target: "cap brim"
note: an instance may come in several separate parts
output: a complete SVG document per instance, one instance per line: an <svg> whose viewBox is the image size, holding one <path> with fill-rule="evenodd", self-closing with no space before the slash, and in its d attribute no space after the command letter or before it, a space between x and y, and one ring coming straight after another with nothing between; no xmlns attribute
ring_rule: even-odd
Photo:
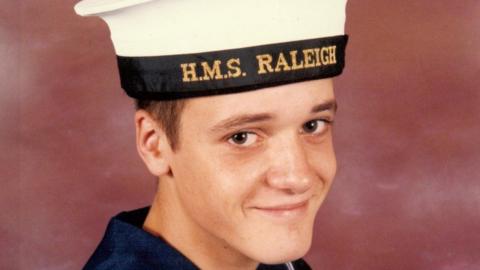
<svg viewBox="0 0 480 270"><path fill-rule="evenodd" d="M74 7L75 12L79 15L83 16L96 15L96 14L108 12L124 8L131 6L153 1L154 0L84 0L77 3Z"/></svg>

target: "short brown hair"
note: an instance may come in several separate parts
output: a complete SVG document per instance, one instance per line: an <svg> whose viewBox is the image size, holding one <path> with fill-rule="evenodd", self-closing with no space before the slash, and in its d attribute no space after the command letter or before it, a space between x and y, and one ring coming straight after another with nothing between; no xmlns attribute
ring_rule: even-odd
<svg viewBox="0 0 480 270"><path fill-rule="evenodd" d="M186 102L184 99L173 100L169 101L161 101L141 99L136 99L135 102L136 110L142 109L146 111L151 114L154 119L158 122L165 132L169 141L171 147L174 151L179 147L180 117Z"/></svg>

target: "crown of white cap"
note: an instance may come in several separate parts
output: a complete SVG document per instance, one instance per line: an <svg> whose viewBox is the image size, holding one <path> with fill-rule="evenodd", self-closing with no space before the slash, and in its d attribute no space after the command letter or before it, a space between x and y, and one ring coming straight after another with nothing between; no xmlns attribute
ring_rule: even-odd
<svg viewBox="0 0 480 270"><path fill-rule="evenodd" d="M75 5L75 11L80 15L95 15L101 17L109 26L116 54L122 56L155 56L185 54L231 49L301 40L342 35L344 34L346 0L298 0L294 1L278 0L246 0L236 1L214 0L84 0Z"/></svg>

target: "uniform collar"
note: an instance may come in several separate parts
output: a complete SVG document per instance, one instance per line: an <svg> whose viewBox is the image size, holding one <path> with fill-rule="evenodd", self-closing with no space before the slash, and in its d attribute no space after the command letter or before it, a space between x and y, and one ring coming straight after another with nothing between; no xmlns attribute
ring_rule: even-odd
<svg viewBox="0 0 480 270"><path fill-rule="evenodd" d="M143 230L142 227L149 210L149 207L121 213L111 219L101 242L85 266L84 270L123 269L135 270L156 269L171 269L194 270L200 269L197 266L177 250L162 239L151 234ZM286 264L276 265L261 265L256 269L263 270L284 270L288 269ZM292 263L295 265L301 264L307 266L303 259Z"/></svg>

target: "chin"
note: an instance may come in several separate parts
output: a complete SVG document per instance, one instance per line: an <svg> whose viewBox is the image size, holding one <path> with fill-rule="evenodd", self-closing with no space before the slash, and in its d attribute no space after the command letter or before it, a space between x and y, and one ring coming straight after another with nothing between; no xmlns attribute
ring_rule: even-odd
<svg viewBox="0 0 480 270"><path fill-rule="evenodd" d="M282 250L278 249L273 246L271 252L270 250L269 254L264 254L264 255L260 262L266 264L278 264L296 260L302 258L308 252L310 248L310 244L303 246L298 246L297 248L297 245L290 247L285 248L287 249Z"/></svg>
<svg viewBox="0 0 480 270"><path fill-rule="evenodd" d="M312 243L315 214L313 213L303 215L282 217L259 215L253 216L252 221L247 223L248 225L242 228L241 232L235 235L242 235L240 242L232 241L237 243L236 249L254 261L266 264L278 264L296 260L304 256L309 250Z"/></svg>
<svg viewBox="0 0 480 270"><path fill-rule="evenodd" d="M296 260L303 257L309 250L311 246L311 236L307 239L283 239L279 238L268 243L262 243L255 248L253 259L261 263L268 264L278 264Z"/></svg>

